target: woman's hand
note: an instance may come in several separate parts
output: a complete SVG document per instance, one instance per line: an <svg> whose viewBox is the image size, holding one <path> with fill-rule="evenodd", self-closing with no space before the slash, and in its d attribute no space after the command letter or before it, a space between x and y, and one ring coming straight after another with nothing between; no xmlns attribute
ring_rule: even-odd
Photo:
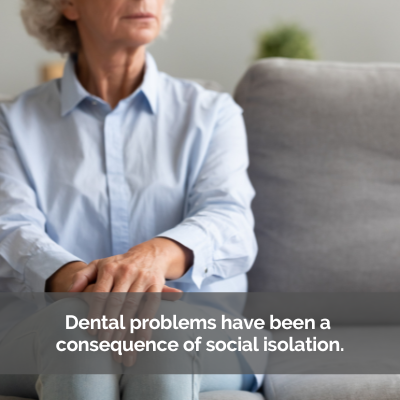
<svg viewBox="0 0 400 400"><path fill-rule="evenodd" d="M193 263L193 252L178 243L166 238L156 238L133 247L125 254L91 262L90 264L74 273L74 278L71 286L69 292L81 292L85 290L91 282L96 282L91 289L92 292L104 293L115 292L134 292L138 293L151 292L158 293L163 292L174 291L176 290L165 286L166 279L177 279L184 275Z"/></svg>
<svg viewBox="0 0 400 400"><path fill-rule="evenodd" d="M89 319L101 318L104 314L107 318L118 318L122 314L124 322L135 316L141 319L151 319L155 317L162 297L158 293L163 293L167 296L172 296L168 300L177 300L182 291L165 286L166 279L177 279L183 275L193 263L193 255L192 251L171 240L163 238L156 238L134 247L125 254L91 262L89 265L76 273L70 292L103 293L117 293L112 295L99 295L88 298L89 304ZM125 329L115 331L111 330L99 330L88 331L93 335L98 335L100 341L122 340L128 336L135 340L149 340L151 336L151 329L136 330L134 337ZM135 362L136 352L125 352L122 356L114 354L115 361L131 367ZM142 295L147 291L148 295Z"/></svg>

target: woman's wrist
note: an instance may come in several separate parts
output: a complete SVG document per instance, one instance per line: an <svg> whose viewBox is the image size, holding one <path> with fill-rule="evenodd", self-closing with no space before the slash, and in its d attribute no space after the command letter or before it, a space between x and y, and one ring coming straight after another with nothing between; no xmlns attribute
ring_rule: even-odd
<svg viewBox="0 0 400 400"><path fill-rule="evenodd" d="M184 275L190 268L193 264L194 260L194 256L193 251L187 248L178 242L168 238L160 237L156 237L150 241L156 248L158 254L165 266L165 279L172 280L178 279Z"/></svg>
<svg viewBox="0 0 400 400"><path fill-rule="evenodd" d="M46 283L45 292L67 292L73 281L75 274L79 271L85 268L87 265L85 262L77 261L66 264L56 271L52 276L47 279Z"/></svg>

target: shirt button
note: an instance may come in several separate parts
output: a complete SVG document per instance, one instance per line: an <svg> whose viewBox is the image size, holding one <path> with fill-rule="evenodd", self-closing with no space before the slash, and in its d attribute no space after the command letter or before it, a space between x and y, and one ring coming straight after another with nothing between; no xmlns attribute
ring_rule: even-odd
<svg viewBox="0 0 400 400"><path fill-rule="evenodd" d="M95 105L93 106L97 105L97 101L92 101L92 105Z"/></svg>
<svg viewBox="0 0 400 400"><path fill-rule="evenodd" d="M208 269L206 267L205 271L206 275L208 273Z"/></svg>

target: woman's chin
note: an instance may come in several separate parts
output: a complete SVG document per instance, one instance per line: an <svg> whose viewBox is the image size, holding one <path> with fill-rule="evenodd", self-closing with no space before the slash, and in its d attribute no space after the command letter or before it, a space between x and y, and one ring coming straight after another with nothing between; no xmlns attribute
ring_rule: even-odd
<svg viewBox="0 0 400 400"><path fill-rule="evenodd" d="M158 34L151 30L147 30L143 29L138 32L137 31L133 34L126 35L122 41L126 47L138 47L147 45L154 41L157 38Z"/></svg>

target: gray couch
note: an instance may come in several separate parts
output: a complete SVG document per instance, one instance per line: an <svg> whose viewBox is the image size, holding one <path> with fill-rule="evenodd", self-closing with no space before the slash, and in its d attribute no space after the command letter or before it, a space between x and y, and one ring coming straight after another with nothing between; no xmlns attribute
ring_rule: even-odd
<svg viewBox="0 0 400 400"><path fill-rule="evenodd" d="M298 61L277 59L259 62L250 68L238 86L235 98L243 108L248 132L251 163L250 175L257 192L254 207L257 234L260 250L256 263L249 275L251 291L293 292L374 292L397 291L400 286L400 66L368 65ZM272 375L266 377L264 393L269 400L400 400L400 375ZM213 392L203 394L200 400L263 400L262 395L237 392Z"/></svg>
<svg viewBox="0 0 400 400"><path fill-rule="evenodd" d="M257 260L249 275L251 292L379 292L398 291L400 287L400 66L388 65L365 65L274 59L260 62L251 67L240 83L236 92L236 100L243 107L248 133L251 165L249 174L258 194L253 204L256 221L256 232L260 248ZM388 375L333 376L329 375L272 375L266 377L264 392L269 400L400 400L400 376ZM375 363L383 360L370 360Z"/></svg>

